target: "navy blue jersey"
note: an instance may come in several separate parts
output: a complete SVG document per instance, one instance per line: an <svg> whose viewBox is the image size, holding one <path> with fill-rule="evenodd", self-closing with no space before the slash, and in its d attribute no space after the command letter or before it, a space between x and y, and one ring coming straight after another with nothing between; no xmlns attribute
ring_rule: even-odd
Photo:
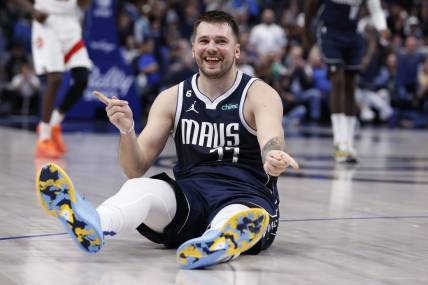
<svg viewBox="0 0 428 285"><path fill-rule="evenodd" d="M338 30L355 31L357 27L359 16L360 9L366 1L364 0L322 0L320 8L318 14L318 20L322 26Z"/></svg>
<svg viewBox="0 0 428 285"><path fill-rule="evenodd" d="M238 71L233 86L227 91L213 101L199 91L197 84L198 73L178 85L178 95L173 134L178 158L178 162L174 169L175 180L171 179L165 173L151 177L168 182L173 187L177 201L177 212L172 222L167 226L162 234L153 231L143 223L136 229L143 235L155 242L163 243L169 247L178 247L181 243L201 235L206 231L214 217L225 207L232 204L241 204L251 208L263 208L270 214L270 223L269 230L250 252L255 253L270 246L274 240L279 218L279 202L276 178L271 178L264 172L260 149L255 130L250 127L244 118L243 109L248 90L255 79Z"/></svg>
<svg viewBox="0 0 428 285"><path fill-rule="evenodd" d="M256 131L249 126L243 117L243 108L248 88L256 79L238 71L234 84L227 92L212 101L199 91L197 84L198 74L180 83L178 97L174 131L174 137L178 159L178 163L174 168L174 173L177 180L196 175L203 175L228 179L235 179L251 183L264 184L268 182L268 177L264 171L261 157L260 148L256 135Z"/></svg>

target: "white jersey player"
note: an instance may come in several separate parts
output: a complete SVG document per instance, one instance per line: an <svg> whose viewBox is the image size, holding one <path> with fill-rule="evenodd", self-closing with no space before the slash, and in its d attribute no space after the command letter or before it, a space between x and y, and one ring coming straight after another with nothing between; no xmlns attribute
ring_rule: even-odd
<svg viewBox="0 0 428 285"><path fill-rule="evenodd" d="M35 70L38 75L46 74L47 82L42 104L42 119L38 127L39 136L36 146L35 153L37 157L43 157L58 158L68 150L61 136L61 124L67 111L71 109L81 97L87 85L89 70L92 64L82 38L81 19L83 9L89 6L91 0L35 0L33 5L27 0L16 0L33 15L34 20L32 24L32 50ZM55 100L62 81L62 75L65 70L71 70L72 83L60 105L55 109Z"/></svg>
<svg viewBox="0 0 428 285"><path fill-rule="evenodd" d="M77 4L77 0L35 0L34 9L48 14L46 20L41 23L37 20L33 21L32 30L32 49L35 68L37 74L43 74L51 72L59 72L76 67L91 67L91 63L82 39L82 32L80 22L82 12L80 8Z"/></svg>

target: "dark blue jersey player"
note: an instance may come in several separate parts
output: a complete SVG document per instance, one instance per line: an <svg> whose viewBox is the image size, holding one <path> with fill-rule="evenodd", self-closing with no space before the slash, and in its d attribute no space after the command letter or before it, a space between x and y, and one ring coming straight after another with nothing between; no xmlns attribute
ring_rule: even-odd
<svg viewBox="0 0 428 285"><path fill-rule="evenodd" d="M105 201L96 209L80 198L64 171L54 164L49 164L42 169L38 177L38 187L40 200L44 208L63 223L74 240L85 251L96 252L101 249L105 236L136 229L150 240L171 247L177 247L177 261L182 268L199 268L231 260L243 253L256 253L269 247L275 236L279 214L276 177L289 167L298 168L297 162L284 151L284 135L282 127L282 105L278 93L268 85L239 71L236 64L240 54L238 27L234 19L226 12L212 11L204 14L195 22L192 40L192 52L200 71L192 77L158 95L151 108L146 126L137 138L134 131L132 113L127 102L114 97L110 99L99 93L94 94L107 105L106 109L109 120L121 131L119 156L121 165L125 173L130 179L122 187L119 192ZM141 178L161 153L170 135L174 138L178 160L174 169L175 181L164 173L148 178Z"/></svg>
<svg viewBox="0 0 428 285"><path fill-rule="evenodd" d="M330 99L330 108L336 161L341 162L353 163L357 162L356 153L354 147L354 135L356 124L356 109L354 95L356 83L356 75L360 67L364 55L363 40L361 36L357 31L357 25L361 7L366 4L375 26L384 40L387 36L386 23L385 17L378 0L311 0L306 1L305 18L306 41L309 42L310 34L315 34L324 60L329 66L329 72L332 88Z"/></svg>

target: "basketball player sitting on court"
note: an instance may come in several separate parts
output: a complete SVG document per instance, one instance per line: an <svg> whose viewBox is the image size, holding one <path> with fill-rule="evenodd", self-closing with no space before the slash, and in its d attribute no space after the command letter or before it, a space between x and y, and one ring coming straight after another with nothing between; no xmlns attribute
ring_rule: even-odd
<svg viewBox="0 0 428 285"><path fill-rule="evenodd" d="M34 20L32 24L32 51L35 70L38 75L46 75L47 82L42 101L42 119L38 126L38 138L34 154L38 157L45 157L58 158L68 150L61 134L61 124L66 114L82 96L87 85L89 70L92 65L83 41L80 23L81 10L89 6L91 0L35 0L33 5L27 0L15 0L32 13ZM58 108L54 110L56 95L61 85L63 73L67 69L71 71L72 83Z"/></svg>
<svg viewBox="0 0 428 285"><path fill-rule="evenodd" d="M289 167L298 168L296 161L284 151L284 135L282 127L282 104L278 93L263 81L252 78L238 70L236 63L240 55L238 27L233 17L224 12L211 11L204 14L195 22L192 40L192 51L200 72L173 87L162 92L156 99L150 111L147 124L139 136L135 135L132 111L127 102L114 97L110 99L99 93L94 94L107 105L106 110L110 120L120 131L119 159L125 174L130 178L115 195L105 201L96 209L80 197L66 173L53 163L42 168L37 178L38 192L43 207L60 220L82 250L93 253L102 248L106 236L136 229L151 241L164 244L168 247L177 248L177 261L181 268L199 268L231 260L243 253L257 254L271 245L275 237L279 218L277 177ZM158 157L165 145L170 134L174 139L179 163L174 168L175 181L164 173L148 178L142 177Z"/></svg>

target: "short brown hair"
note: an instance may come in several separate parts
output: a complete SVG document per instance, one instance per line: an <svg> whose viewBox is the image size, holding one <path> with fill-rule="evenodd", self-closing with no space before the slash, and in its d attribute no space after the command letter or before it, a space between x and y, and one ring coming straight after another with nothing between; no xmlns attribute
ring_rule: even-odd
<svg viewBox="0 0 428 285"><path fill-rule="evenodd" d="M211 11L209 11L204 13L200 15L193 25L192 40L192 41L195 39L196 33L197 28L201 22L214 23L219 23L217 24L225 23L229 25L232 29L232 31L235 37L237 42L239 42L239 28L233 16L223 11L215 10Z"/></svg>

